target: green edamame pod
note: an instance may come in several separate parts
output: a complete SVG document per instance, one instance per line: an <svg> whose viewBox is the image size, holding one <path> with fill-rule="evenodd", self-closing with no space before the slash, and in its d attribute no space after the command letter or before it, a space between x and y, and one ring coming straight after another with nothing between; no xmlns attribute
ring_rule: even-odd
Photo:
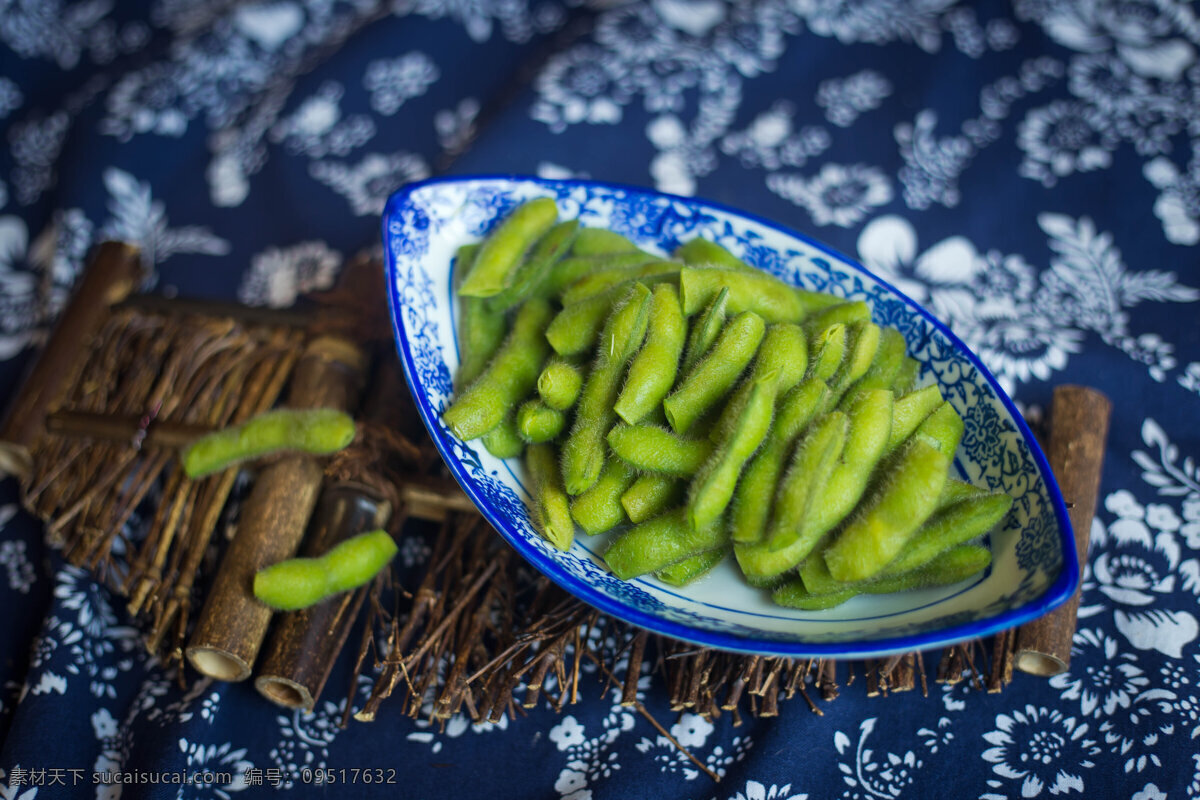
<svg viewBox="0 0 1200 800"><path fill-rule="evenodd" d="M237 426L229 427L201 437L182 449L181 460L186 474L193 479L217 472L239 462L281 451L296 451L320 455L336 452L350 444L355 434L355 424L350 416L338 409L281 409L261 414Z"/></svg>
<svg viewBox="0 0 1200 800"><path fill-rule="evenodd" d="M625 522L625 513L621 501L622 495L633 483L637 476L637 472L619 459L608 459L596 482L586 491L571 500L571 515L586 533L594 535L607 531Z"/></svg>
<svg viewBox="0 0 1200 800"><path fill-rule="evenodd" d="M886 566L885 574L909 571L920 567L950 548L967 542L989 531L1007 514L1013 503L1012 498L1005 494L986 494L982 496L970 498L940 509L931 516L911 538L893 561Z"/></svg>
<svg viewBox="0 0 1200 800"><path fill-rule="evenodd" d="M836 305L832 305L817 311L804 320L804 325L811 333L815 333L835 324L843 324L849 326L858 322L870 322L870 309L864 301L841 301Z"/></svg>
<svg viewBox="0 0 1200 800"><path fill-rule="evenodd" d="M852 588L829 594L812 594L807 591L801 580L793 579L774 589L772 593L772 600L778 605L801 610L813 611L830 609L842 604L861 593L856 589Z"/></svg>
<svg viewBox="0 0 1200 800"><path fill-rule="evenodd" d="M525 441L518 432L515 416L511 414L507 414L498 425L483 435L481 440L485 448L490 453L497 458L506 459L520 456L525 447Z"/></svg>
<svg viewBox="0 0 1200 800"><path fill-rule="evenodd" d="M680 369L680 374L687 374L708 351L716 340L724 326L726 321L729 290L724 286L705 309L691 329L689 334L684 356Z"/></svg>
<svg viewBox="0 0 1200 800"><path fill-rule="evenodd" d="M460 246L456 251L452 266L453 277L452 281L456 294L458 288L468 275L480 248L479 242Z"/></svg>
<svg viewBox="0 0 1200 800"><path fill-rule="evenodd" d="M530 247L553 226L557 219L557 209L553 198L542 197L525 202L508 215L483 241L474 265L459 289L459 295L471 297L488 297L498 294L510 285L523 256Z"/></svg>
<svg viewBox="0 0 1200 800"><path fill-rule="evenodd" d="M551 408L564 411L572 407L578 398L583 382L583 375L578 367L560 358L552 358L543 369L537 381L537 391L544 403Z"/></svg>
<svg viewBox="0 0 1200 800"><path fill-rule="evenodd" d="M677 587L685 586L694 582L710 572L730 553L730 547L727 545L705 551L663 568L654 573L656 578L669 585Z"/></svg>
<svg viewBox="0 0 1200 800"><path fill-rule="evenodd" d="M525 461L529 479L532 504L531 519L541 535L552 545L562 551L569 550L573 543L575 526L570 510L568 497L562 486L559 469L553 448L546 444L536 444L529 447L526 452Z"/></svg>
<svg viewBox="0 0 1200 800"><path fill-rule="evenodd" d="M619 458L631 466L643 471L682 477L694 475L712 454L713 444L706 438L685 438L657 426L642 424L636 425L616 424L607 435L608 445Z"/></svg>
<svg viewBox="0 0 1200 800"><path fill-rule="evenodd" d="M801 538L803 522L813 514L813 504L818 501L846 445L850 425L846 414L835 411L818 420L798 444L788 469L778 486L775 495L765 541L768 549L775 552L791 547Z"/></svg>
<svg viewBox="0 0 1200 800"><path fill-rule="evenodd" d="M643 340L647 326L650 291L642 284L632 284L615 307L604 326L593 367L582 389L574 424L562 450L564 484L569 495L577 495L588 489L599 477L606 455L605 436L617 418L613 408L620 390L626 364Z"/></svg>
<svg viewBox="0 0 1200 800"><path fill-rule="evenodd" d="M603 292L618 284L628 281L663 275L677 274L682 267L679 263L645 257L644 262L631 266L609 267L596 270L574 282L561 293L561 300L564 306L587 299Z"/></svg>
<svg viewBox="0 0 1200 800"><path fill-rule="evenodd" d="M634 283L623 283L595 296L563 308L553 320L546 332L546 338L557 353L563 356L576 356L586 353L594 347L603 325L616 304ZM648 287L671 280L674 275L660 275L644 279L638 283Z"/></svg>
<svg viewBox="0 0 1200 800"><path fill-rule="evenodd" d="M735 490L732 513L730 518L731 536L734 542L743 543L759 542L764 537L774 495L791 446L816 414L818 409L827 403L828 387L819 379L807 379L778 401L773 429L760 450L751 460L744 470Z"/></svg>
<svg viewBox="0 0 1200 800"><path fill-rule="evenodd" d="M947 400L937 407L920 425L914 434L914 438L920 438L940 450L942 454L951 459L957 449L964 430L964 424L962 418Z"/></svg>
<svg viewBox="0 0 1200 800"><path fill-rule="evenodd" d="M614 409L625 422L635 424L660 405L674 383L687 331L675 287L668 284L661 284L655 287L650 303L648 327L645 343L632 360L625 383Z"/></svg>
<svg viewBox="0 0 1200 800"><path fill-rule="evenodd" d="M810 375L814 378L827 382L832 381L845 357L848 340L847 327L841 323L836 323L821 330L812 337L809 344L809 349L812 354Z"/></svg>
<svg viewBox="0 0 1200 800"><path fill-rule="evenodd" d="M724 425L724 434L717 443L713 453L690 484L687 505L687 521L694 528L700 528L710 524L724 513L730 502L743 467L758 448L770 430L776 395L776 371L753 382L742 396L741 401L730 405L730 421Z"/></svg>
<svg viewBox="0 0 1200 800"><path fill-rule="evenodd" d="M899 398L894 405L892 430L887 447L887 453L893 452L914 433L920 425L943 401L940 389L935 385L930 385Z"/></svg>
<svg viewBox="0 0 1200 800"><path fill-rule="evenodd" d="M765 325L762 317L752 312L743 312L728 322L712 348L693 369L675 391L663 401L663 407L672 428L679 433L684 433L722 397L737 380L756 353L765 333Z"/></svg>
<svg viewBox="0 0 1200 800"><path fill-rule="evenodd" d="M457 437L465 441L482 436L496 426L512 408L530 394L549 352L544 333L552 314L549 303L535 298L525 303L518 312L511 332L481 376L461 393L443 414L443 421Z"/></svg>
<svg viewBox="0 0 1200 800"><path fill-rule="evenodd" d="M833 379L831 388L839 397L845 389L860 379L869 369L877 352L882 336L881 327L869 322L857 322L850 326L847 339L846 355Z"/></svg>
<svg viewBox="0 0 1200 800"><path fill-rule="evenodd" d="M595 256L634 251L638 250L637 245L624 236L611 230L600 228L582 228L579 233L572 247L572 254L579 256Z"/></svg>
<svg viewBox="0 0 1200 800"><path fill-rule="evenodd" d="M503 312L492 307L486 299L472 297L459 297L458 340L459 365L456 374L456 385L460 388L467 386L478 377L503 341L508 327L506 316ZM459 247L454 264L454 283L459 286L469 273L480 248L478 243Z"/></svg>
<svg viewBox="0 0 1200 800"><path fill-rule="evenodd" d="M621 503L630 522L638 523L658 515L667 509L679 505L685 496L686 484L678 478L668 475L656 473L647 473L638 477L632 485L621 495Z"/></svg>
<svg viewBox="0 0 1200 800"><path fill-rule="evenodd" d="M913 390L920 372L920 362L910 357L905 357L894 379L892 387L894 393L899 397L907 394Z"/></svg>
<svg viewBox="0 0 1200 800"><path fill-rule="evenodd" d="M888 389L892 387L896 376L904 360L906 344L902 334L894 328L888 327L882 329L875 356L870 366L862 376L846 393L838 403L846 407L860 393L869 389Z"/></svg>
<svg viewBox="0 0 1200 800"><path fill-rule="evenodd" d="M604 556L606 564L617 577L625 580L656 571L724 544L726 538L721 521L698 531L691 529L684 519L684 512L680 509L633 526L627 530L610 545Z"/></svg>
<svg viewBox="0 0 1200 800"><path fill-rule="evenodd" d="M514 271L510 285L497 294L488 299L489 305L495 310L507 310L534 295L547 296L541 289L555 265L569 249L579 227L579 220L570 220L556 224L534 244L528 255Z"/></svg>
<svg viewBox="0 0 1200 800"><path fill-rule="evenodd" d="M987 490L954 478L948 478L939 499L939 509L945 508L955 503L989 494Z"/></svg>
<svg viewBox="0 0 1200 800"><path fill-rule="evenodd" d="M673 257L692 267L715 267L743 271L750 271L754 269L720 245L700 237L696 237L676 248Z"/></svg>
<svg viewBox="0 0 1200 800"><path fill-rule="evenodd" d="M270 607L280 610L293 610L308 607L333 595L359 587L370 581L391 561L398 549L390 535L381 529L346 539L318 558L296 558L276 563L257 572L254 579L253 590L256 597Z"/></svg>
<svg viewBox="0 0 1200 800"><path fill-rule="evenodd" d="M933 513L946 480L950 458L921 437L907 443L888 473L825 551L824 557L832 578L843 582L860 581L875 576L892 561L923 522Z"/></svg>
<svg viewBox="0 0 1200 800"><path fill-rule="evenodd" d="M534 443L547 442L557 437L564 427L566 418L563 412L550 407L539 399L526 401L518 410L516 416L516 430L521 439L527 442Z"/></svg>
<svg viewBox="0 0 1200 800"><path fill-rule="evenodd" d="M539 295L548 298L559 297L566 288L598 270L617 265L629 266L644 263L654 257L640 252L608 256L569 256L554 263L542 284Z"/></svg>
<svg viewBox="0 0 1200 800"><path fill-rule="evenodd" d="M685 267L680 274L680 289L685 315L692 315L708 304L724 286L730 290L728 305L729 313L735 314L752 311L768 322L800 322L812 311L845 301L841 298L797 289L764 272L706 268Z"/></svg>

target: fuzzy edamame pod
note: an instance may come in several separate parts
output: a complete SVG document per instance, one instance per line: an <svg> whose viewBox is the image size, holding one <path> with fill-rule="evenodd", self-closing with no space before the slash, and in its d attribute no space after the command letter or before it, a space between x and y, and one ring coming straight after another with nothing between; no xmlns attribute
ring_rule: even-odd
<svg viewBox="0 0 1200 800"><path fill-rule="evenodd" d="M814 417L818 409L826 404L829 391L824 382L817 379L808 379L778 400L773 429L763 445L746 466L736 487L730 519L731 537L735 543L758 543L764 537L775 491L792 445Z"/></svg>
<svg viewBox="0 0 1200 800"><path fill-rule="evenodd" d="M579 229L579 220L569 220L555 225L534 244L527 257L514 271L510 285L497 294L488 298L489 305L496 310L505 311L534 295L546 296L542 289L555 264L566 254Z"/></svg>
<svg viewBox="0 0 1200 800"><path fill-rule="evenodd" d="M517 457L523 452L526 443L518 431L515 415L510 413L505 415L501 422L482 436L481 441L490 454L498 458L505 459Z"/></svg>
<svg viewBox="0 0 1200 800"><path fill-rule="evenodd" d="M318 558L296 558L280 562L258 571L254 577L253 590L256 597L268 606L278 610L294 610L309 607L333 595L356 588L369 582L391 561L398 549L392 538L386 531L378 530L355 536L340 543Z"/></svg>
<svg viewBox="0 0 1200 800"><path fill-rule="evenodd" d="M835 323L811 335L809 346L811 368L810 373L812 377L827 382L832 381L842 363L846 354L848 339L847 327L842 323Z"/></svg>
<svg viewBox="0 0 1200 800"><path fill-rule="evenodd" d="M697 531L690 528L684 518L683 510L679 509L630 527L610 545L604 556L605 561L609 568L618 578L626 580L662 569L685 559L723 545L727 539L721 521Z"/></svg>
<svg viewBox="0 0 1200 800"><path fill-rule="evenodd" d="M1007 514L1014 500L1006 494L996 493L969 498L940 509L931 516L911 538L893 561L887 565L885 573L905 572L921 567L949 548L965 543L989 531Z"/></svg>
<svg viewBox="0 0 1200 800"><path fill-rule="evenodd" d="M940 390L936 385L931 385L898 398L894 404L892 429L887 447L887 453L893 452L914 433L924 420L937 408L942 404L943 400Z"/></svg>
<svg viewBox="0 0 1200 800"><path fill-rule="evenodd" d="M910 357L905 357L893 381L892 389L898 398L913 391L920 373L920 362Z"/></svg>
<svg viewBox="0 0 1200 800"><path fill-rule="evenodd" d="M683 267L680 274L680 289L685 315L691 316L708 304L724 286L730 290L728 305L729 313L736 314L748 311L755 312L768 322L800 322L811 312L830 305L842 303L843 299L824 294L797 289L764 272L708 268Z"/></svg>
<svg viewBox="0 0 1200 800"><path fill-rule="evenodd" d="M716 340L724 326L727 316L729 290L723 287L701 314L690 330L680 370L680 374L687 374L708 351Z"/></svg>
<svg viewBox="0 0 1200 800"><path fill-rule="evenodd" d="M512 408L530 394L549 352L544 333L552 314L549 303L535 297L522 305L509 335L479 378L462 392L443 414L443 421L457 437L465 441L482 436L496 426Z"/></svg>
<svg viewBox="0 0 1200 800"><path fill-rule="evenodd" d="M819 499L846 445L850 426L846 414L836 411L828 414L817 421L798 444L788 469L776 490L765 541L769 551L777 552L793 546L801 538L803 522L813 513L813 506Z"/></svg>
<svg viewBox="0 0 1200 800"><path fill-rule="evenodd" d="M830 382L830 388L839 401L846 389L856 382L869 370L878 349L882 336L881 327L869 322L856 322L851 325L848 332L845 356L837 371Z"/></svg>
<svg viewBox="0 0 1200 800"><path fill-rule="evenodd" d="M547 406L560 411L564 411L572 407L577 400L583 384L583 375L578 367L560 358L552 358L543 369L538 378L537 385L538 394Z"/></svg>
<svg viewBox="0 0 1200 800"><path fill-rule="evenodd" d="M638 250L637 245L623 235L604 228L583 228L579 233L572 247L572 254L579 256L594 256L633 251Z"/></svg>
<svg viewBox="0 0 1200 800"><path fill-rule="evenodd" d="M564 484L569 495L577 495L587 490L598 479L606 457L605 436L617 418L614 407L629 359L641 344L647 327L650 290L640 284L632 284L612 312L604 326L593 367L584 384L576 412L575 422L562 450Z"/></svg>
<svg viewBox="0 0 1200 800"><path fill-rule="evenodd" d="M938 449L942 454L951 460L957 449L964 431L964 423L961 417L948 401L943 401L918 427L913 438L920 438Z"/></svg>
<svg viewBox="0 0 1200 800"><path fill-rule="evenodd" d="M588 490L571 500L571 515L583 530L590 535L600 534L622 524L626 518L621 499L626 490L632 485L637 476L637 472L619 459L610 458L606 461L598 479Z"/></svg>
<svg viewBox="0 0 1200 800"><path fill-rule="evenodd" d="M728 392L754 357L765 333L764 319L753 312L743 312L728 322L710 351L704 356L683 381L662 403L672 429L679 433L686 433L696 421Z"/></svg>
<svg viewBox="0 0 1200 800"><path fill-rule="evenodd" d="M840 406L848 406L861 392L871 389L891 389L905 357L906 342L899 331L889 326L882 329L874 358L866 371L843 396L839 402Z"/></svg>
<svg viewBox="0 0 1200 800"><path fill-rule="evenodd" d="M648 327L645 343L632 360L625 383L613 410L626 422L632 424L639 422L658 406L666 396L674 383L687 332L686 325L675 288L667 283L655 287L650 303Z"/></svg>
<svg viewBox="0 0 1200 800"><path fill-rule="evenodd" d="M508 324L505 313L494 308L483 298L459 297L459 314L457 323L459 364L455 377L457 387L467 386L478 377L504 339ZM454 282L459 286L469 273L480 248L477 243L459 247L454 262Z"/></svg>
<svg viewBox="0 0 1200 800"><path fill-rule="evenodd" d="M681 480L672 476L656 473L646 473L639 476L634 482L621 496L621 503L630 522L638 523L658 515L667 509L678 506L685 496L686 484Z"/></svg>
<svg viewBox="0 0 1200 800"><path fill-rule="evenodd" d="M337 452L350 444L355 434L355 423L349 415L336 409L285 409L264 412L239 425L230 427L205 435L185 447L181 453L182 464L188 477L194 479L220 471L237 463L281 451L296 451L319 455Z"/></svg>
<svg viewBox="0 0 1200 800"><path fill-rule="evenodd" d="M531 516L534 525L542 536L557 549L564 551L569 550L574 540L575 523L571 515L568 497L562 485L560 471L553 448L546 444L534 444L526 450L525 462L530 484L530 493L533 506Z"/></svg>
<svg viewBox="0 0 1200 800"><path fill-rule="evenodd" d="M576 356L584 354L594 347L605 321L616 304L634 282L619 284L600 294L565 307L554 318L546 332L546 338L557 353L563 356ZM675 275L662 275L644 279L638 283L648 287L673 279Z"/></svg>
<svg viewBox="0 0 1200 800"><path fill-rule="evenodd" d="M712 454L713 444L705 437L693 439L680 436L662 427L644 424L633 425L617 424L607 434L608 445L619 458L638 470L680 477L692 476Z"/></svg>
<svg viewBox="0 0 1200 800"><path fill-rule="evenodd" d="M842 301L837 304L826 307L812 314L804 320L805 327L811 333L816 333L834 324L852 325L858 322L870 322L870 310L867 304L861 301Z"/></svg>
<svg viewBox="0 0 1200 800"><path fill-rule="evenodd" d="M923 438L916 438L907 443L878 485L825 551L824 558L832 578L843 582L860 581L875 576L892 561L924 521L933 513L946 480L950 458Z"/></svg>
<svg viewBox="0 0 1200 800"><path fill-rule="evenodd" d="M564 427L566 418L562 411L551 408L539 399L526 401L518 410L516 414L516 430L521 439L526 442L535 443L547 442L557 437Z"/></svg>
<svg viewBox="0 0 1200 800"><path fill-rule="evenodd" d="M603 292L620 283L663 275L677 274L681 268L681 264L645 256L641 262L632 266L602 267L580 278L564 290L560 296L564 306L587 299Z"/></svg>
<svg viewBox="0 0 1200 800"><path fill-rule="evenodd" d="M582 256L570 255L554 263L545 278L540 288L539 295L546 298L559 297L565 289L595 271L617 265L629 266L644 263L653 257L648 254L635 252L608 256Z"/></svg>
<svg viewBox="0 0 1200 800"><path fill-rule="evenodd" d="M722 246L714 242L698 237L680 245L673 253L673 257L692 267L716 267L744 271L749 271L753 269Z"/></svg>
<svg viewBox="0 0 1200 800"><path fill-rule="evenodd" d="M459 295L470 297L488 297L498 294L510 285L523 256L538 239L546 233L557 220L557 209L553 198L543 197L525 202L509 214L484 240L477 255L474 265L459 289Z"/></svg>
<svg viewBox="0 0 1200 800"><path fill-rule="evenodd" d="M719 564L730 553L730 545L725 545L684 559L655 572L655 577L666 584L677 587L685 586L694 582L707 574Z"/></svg>

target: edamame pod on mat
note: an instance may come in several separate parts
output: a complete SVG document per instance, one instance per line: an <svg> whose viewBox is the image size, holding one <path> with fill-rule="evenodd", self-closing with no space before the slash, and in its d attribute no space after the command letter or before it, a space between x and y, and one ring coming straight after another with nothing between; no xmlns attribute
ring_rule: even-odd
<svg viewBox="0 0 1200 800"><path fill-rule="evenodd" d="M632 424L639 422L661 404L674 383L687 332L686 325L675 288L667 283L655 287L650 303L648 329L644 344L631 361L627 378L613 410L626 422Z"/></svg>
<svg viewBox="0 0 1200 800"><path fill-rule="evenodd" d="M560 550L568 551L573 543L575 524L570 512L569 500L562 485L560 471L553 448L546 444L535 444L526 450L525 463L530 485L530 491L533 508L531 516L535 527L547 541Z"/></svg>
<svg viewBox="0 0 1200 800"><path fill-rule="evenodd" d="M598 479L606 457L605 436L617 419L614 407L629 359L641 344L646 332L650 291L642 284L634 284L627 289L606 322L599 343L593 367L584 384L576 411L574 425L562 449L564 486L569 494L577 495L587 490Z"/></svg>
<svg viewBox="0 0 1200 800"><path fill-rule="evenodd" d="M553 198L543 197L525 202L512 212L484 239L471 270L458 290L460 295L468 297L488 297L498 294L510 285L523 257L533 244L554 225L557 219L557 209Z"/></svg>
<svg viewBox="0 0 1200 800"><path fill-rule="evenodd" d="M333 595L359 587L371 581L391 560L399 549L387 531L378 530L358 535L341 542L318 558L295 558L276 563L257 572L253 582L253 592L260 601L277 610L294 610L309 607Z"/></svg>
<svg viewBox="0 0 1200 800"><path fill-rule="evenodd" d="M193 479L214 473L239 462L281 451L296 451L320 455L336 452L349 445L355 435L355 422L349 415L337 409L279 409L261 414L239 425L223 429L197 439L183 449L181 459L186 474Z"/></svg>
<svg viewBox="0 0 1200 800"><path fill-rule="evenodd" d="M456 398L443 415L443 421L457 437L465 441L482 436L500 423L507 413L530 394L549 352L544 333L552 314L549 303L536 298L525 302L518 313L511 332L481 376Z"/></svg>

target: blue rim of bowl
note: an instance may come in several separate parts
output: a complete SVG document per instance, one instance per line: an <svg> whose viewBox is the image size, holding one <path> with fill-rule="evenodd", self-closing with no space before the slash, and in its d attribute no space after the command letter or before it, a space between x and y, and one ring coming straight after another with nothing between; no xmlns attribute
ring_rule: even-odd
<svg viewBox="0 0 1200 800"><path fill-rule="evenodd" d="M403 364L406 383L431 438L450 471L477 508L518 553L569 593L598 609L637 626L665 636L723 650L752 654L791 657L863 658L942 647L1016 627L1041 616L1065 602L1075 592L1081 578L1073 531L1061 492L1039 444L1012 401L977 355L940 321L919 304L851 258L818 241L758 215L712 201L666 193L633 185L584 179L549 179L517 174L474 174L436 177L404 185L390 196L381 219L389 307L396 345ZM415 367L410 346L401 322L401 305L394 278L396 266L387 231L395 209L418 190L431 185L501 181L528 184L553 190L559 187L590 187L667 199L714 210L751 221L807 244L878 282L927 321L960 351L989 383L1015 423L1038 468L1058 522L1063 566L1053 583L1035 600L988 618L921 633L852 642L823 643L752 638L684 625L635 609L605 595L583 579L573 575L530 544L475 489L450 448L448 432L442 428L437 414L414 382Z"/></svg>

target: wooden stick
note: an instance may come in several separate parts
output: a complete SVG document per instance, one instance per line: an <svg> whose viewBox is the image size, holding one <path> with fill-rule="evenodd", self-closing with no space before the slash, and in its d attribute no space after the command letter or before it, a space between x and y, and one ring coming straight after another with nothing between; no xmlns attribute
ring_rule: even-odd
<svg viewBox="0 0 1200 800"><path fill-rule="evenodd" d="M248 678L265 636L272 611L253 596L252 585L256 571L294 555L308 523L322 483L323 471L319 460L309 455L291 455L271 464L261 472L242 509L238 530L226 551L185 652L188 659L199 672L219 680L238 681ZM347 340L320 339L312 342L295 369L287 405L299 408L326 407L353 409L365 366L361 352Z"/></svg>
<svg viewBox="0 0 1200 800"><path fill-rule="evenodd" d="M1112 402L1099 392L1083 386L1061 386L1055 389L1053 396L1047 457L1067 503L1081 569L1086 564L1091 525L1098 497ZM1017 632L1014 664L1016 668L1031 674L1048 677L1065 672L1069 667L1071 646L1076 627L1081 588L1077 588L1074 594L1065 604L1041 618L1021 627Z"/></svg>
<svg viewBox="0 0 1200 800"><path fill-rule="evenodd" d="M134 246L115 242L104 242L96 248L80 283L62 314L54 331L23 383L0 429L0 474L27 475L33 468L28 449L44 433L46 416L61 401L82 367L91 342L101 327L112 305L130 294L141 279L139 252Z"/></svg>

